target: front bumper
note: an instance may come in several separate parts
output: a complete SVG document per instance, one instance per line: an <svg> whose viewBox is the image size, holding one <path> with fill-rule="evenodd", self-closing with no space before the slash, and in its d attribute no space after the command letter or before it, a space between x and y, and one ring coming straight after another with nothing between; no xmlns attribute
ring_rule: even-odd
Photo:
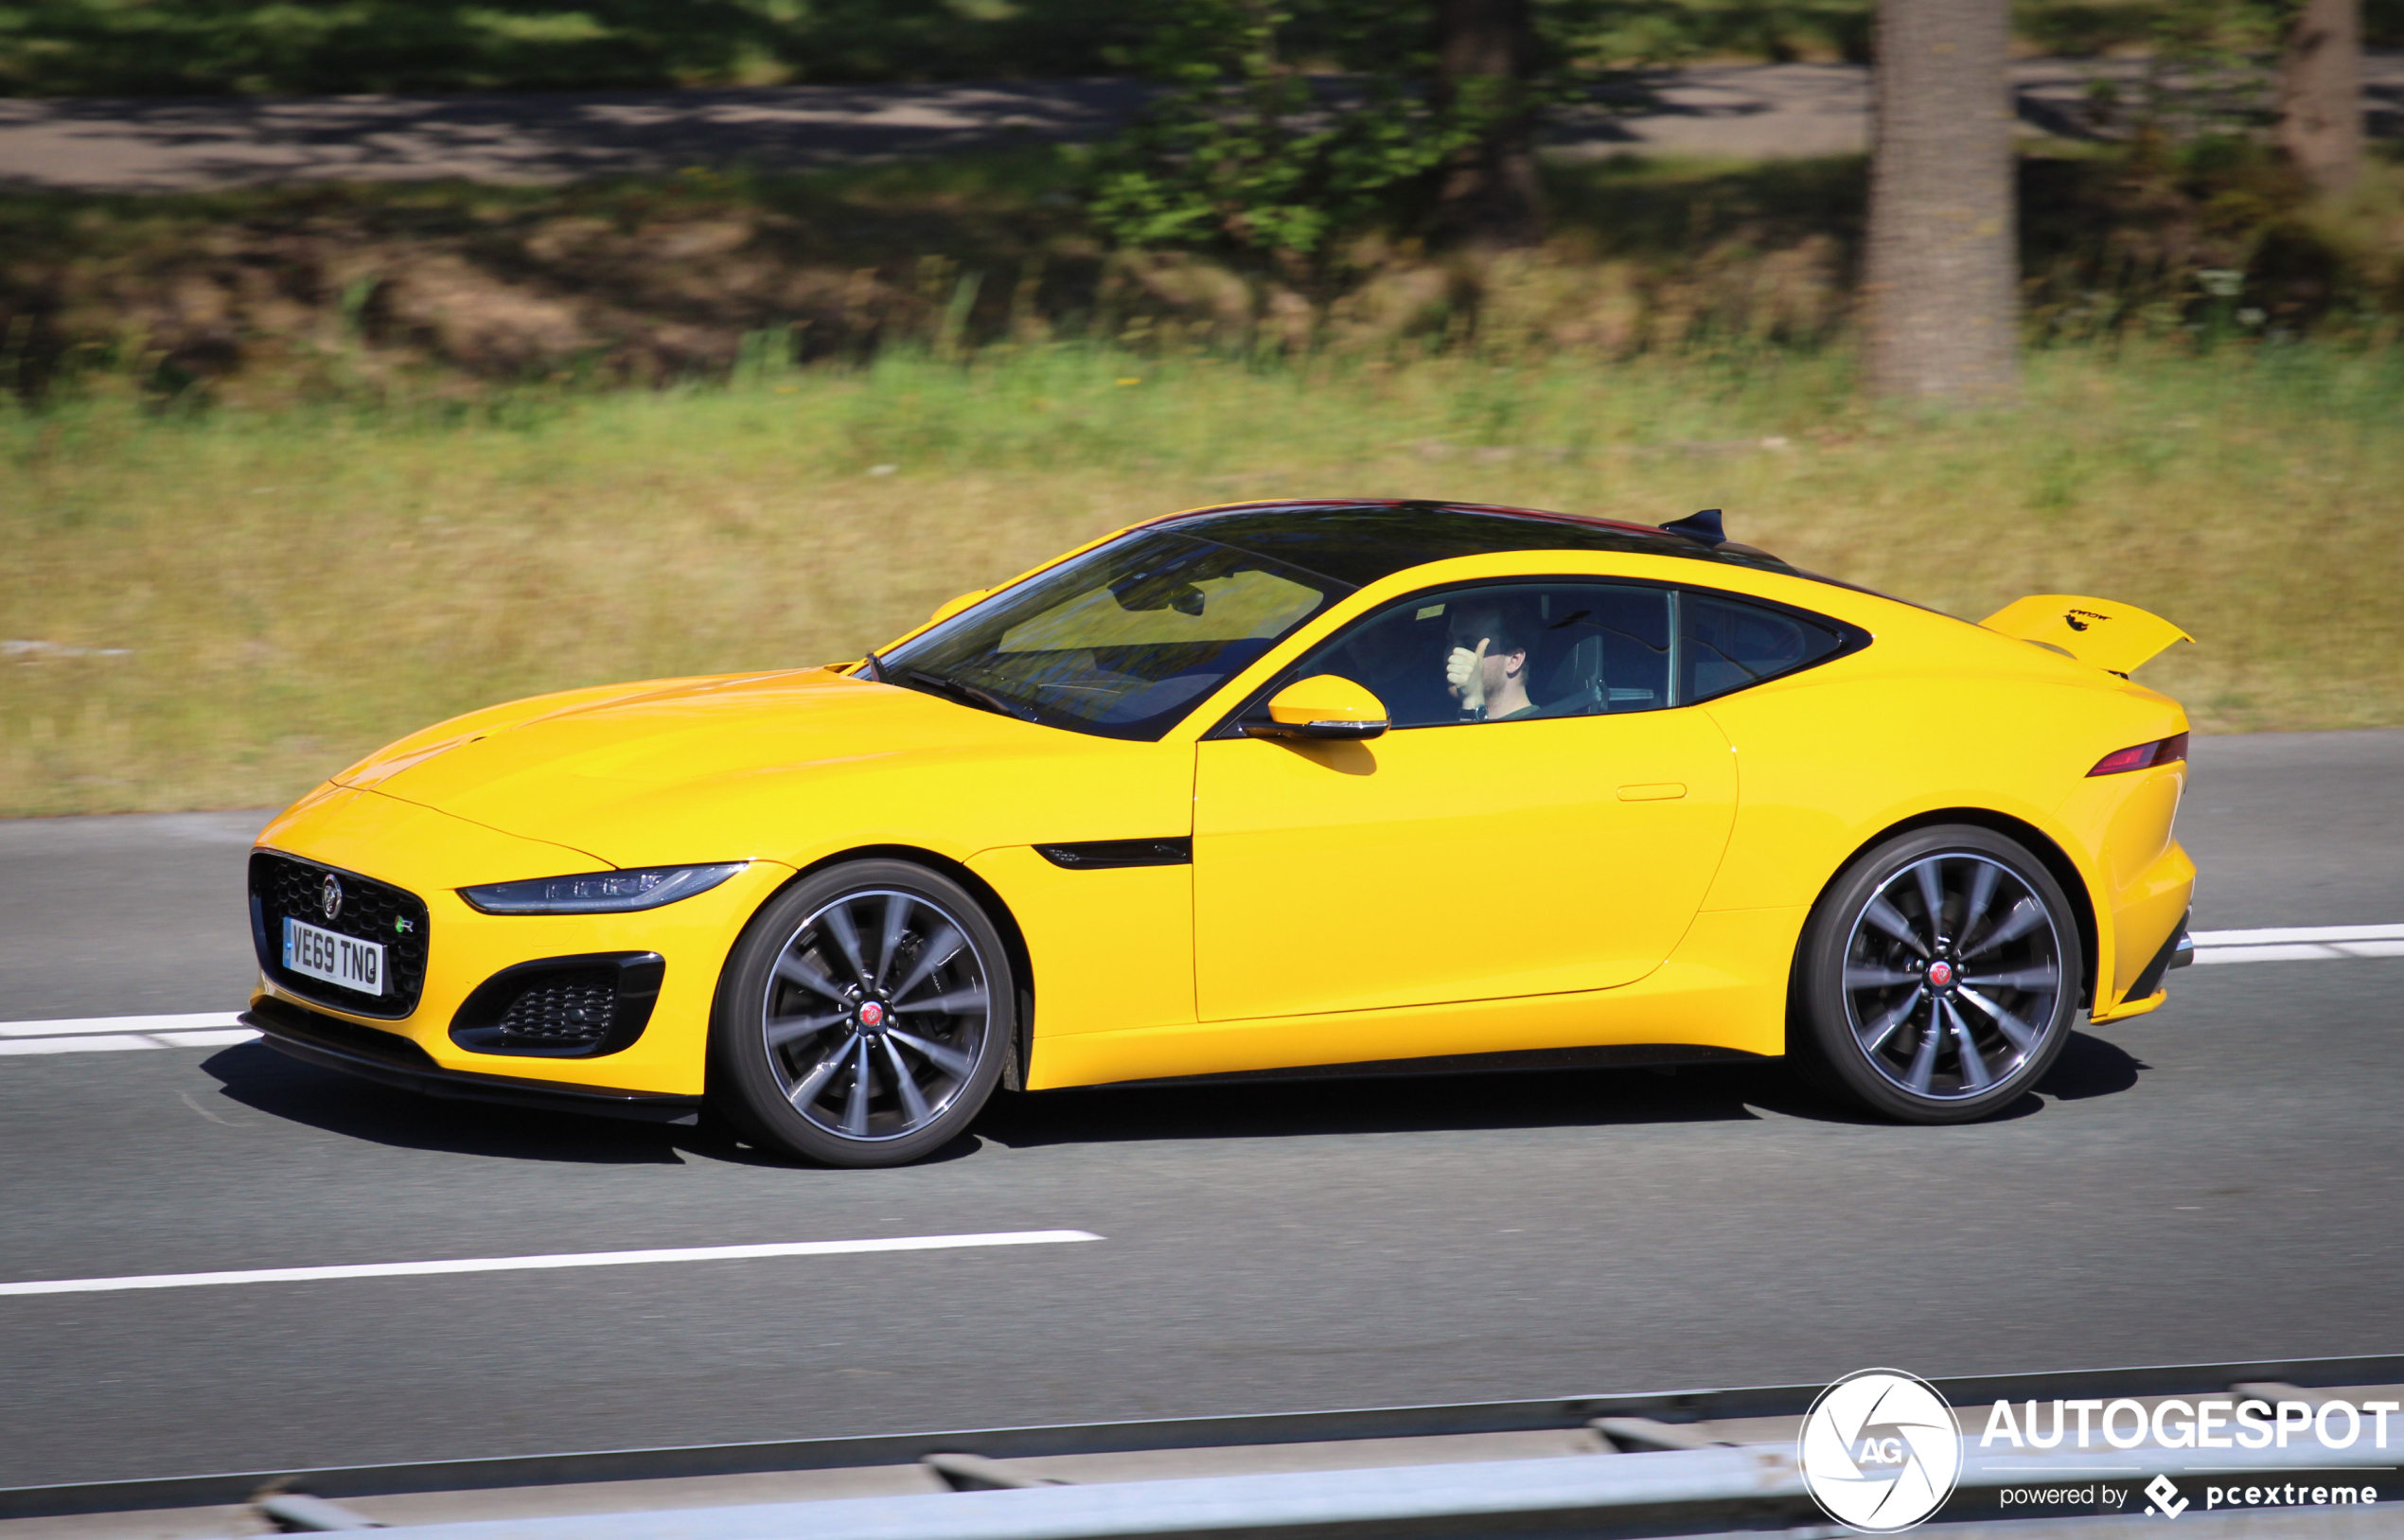
<svg viewBox="0 0 2404 1540"><path fill-rule="evenodd" d="M701 1097L557 1083L443 1068L409 1038L309 1010L288 1000L261 998L239 1020L259 1032L265 1044L298 1060L432 1096L689 1125L698 1121Z"/></svg>
<svg viewBox="0 0 2404 1540"><path fill-rule="evenodd" d="M565 1091L698 1098L705 1089L708 1035L717 983L729 950L758 906L793 874L774 861L757 860L716 888L653 911L575 915L494 915L475 910L458 895L460 886L598 868L606 863L580 852L504 834L373 792L328 788L297 805L261 833L261 849L393 888L421 905L422 987L397 1009L338 998L340 990L284 976L274 966L273 926L259 929L261 977L252 995L254 1011L292 1011L355 1029L338 1039L315 1033L320 1047L364 1056L367 1063L413 1075L444 1074L447 1084L554 1087ZM639 991L651 1007L597 1044L551 1052L526 1044L503 1052L477 992L526 965L613 967L630 961L647 962L653 970ZM399 1062L385 1050L396 1041L408 1049Z"/></svg>

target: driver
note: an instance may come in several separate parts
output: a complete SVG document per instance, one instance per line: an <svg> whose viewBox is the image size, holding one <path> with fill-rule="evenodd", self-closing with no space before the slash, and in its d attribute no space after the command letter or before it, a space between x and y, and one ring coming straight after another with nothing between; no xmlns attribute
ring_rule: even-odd
<svg viewBox="0 0 2404 1540"><path fill-rule="evenodd" d="M1529 694L1527 677L1531 656L1532 625L1515 607L1491 600L1471 602L1458 608L1449 618L1450 649L1445 666L1448 690L1458 700L1466 720L1496 721L1538 716L1539 708Z"/></svg>

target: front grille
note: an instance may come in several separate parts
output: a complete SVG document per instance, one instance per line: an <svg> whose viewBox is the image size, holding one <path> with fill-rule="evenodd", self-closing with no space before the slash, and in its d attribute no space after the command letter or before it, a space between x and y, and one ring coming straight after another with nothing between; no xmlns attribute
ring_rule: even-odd
<svg viewBox="0 0 2404 1540"><path fill-rule="evenodd" d="M581 968L539 976L512 1000L493 1028L504 1044L580 1049L596 1045L609 1031L616 1016L618 971L614 968Z"/></svg>
<svg viewBox="0 0 2404 1540"><path fill-rule="evenodd" d="M415 1009L425 980L429 945L428 911L422 901L407 891L357 874L262 849L252 853L249 880L255 943L262 971L279 986L300 996L361 1016L393 1018L406 1018ZM282 965L282 921L287 917L354 939L380 943L385 947L385 994L372 997L289 970ZM329 921L323 912L322 891L327 875L339 878L344 898L337 915Z"/></svg>

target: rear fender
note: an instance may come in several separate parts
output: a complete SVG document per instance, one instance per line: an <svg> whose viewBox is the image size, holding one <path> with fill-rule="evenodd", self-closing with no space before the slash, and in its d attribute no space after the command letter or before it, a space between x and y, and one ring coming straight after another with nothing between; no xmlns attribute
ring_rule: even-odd
<svg viewBox="0 0 2404 1540"><path fill-rule="evenodd" d="M1860 844L1828 878L1814 903L1815 910L1847 873L1885 841L1923 827L1957 823L1983 827L2022 844L2046 867L2072 904L2082 950L2080 998L2090 1008L2101 1002L2097 981L2108 976L2097 964L2108 940L2100 928L2095 877L2072 856L2064 841L2033 823L2001 812L1971 805L1934 809L1892 823ZM1800 978L1800 942L1792 976Z"/></svg>

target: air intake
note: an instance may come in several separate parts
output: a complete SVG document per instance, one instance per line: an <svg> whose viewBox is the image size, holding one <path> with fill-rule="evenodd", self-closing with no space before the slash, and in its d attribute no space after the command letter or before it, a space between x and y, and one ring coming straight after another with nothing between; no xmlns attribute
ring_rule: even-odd
<svg viewBox="0 0 2404 1540"><path fill-rule="evenodd" d="M480 985L461 1007L450 1030L452 1041L475 1053L544 1057L589 1057L620 1051L637 1039L646 1026L663 979L664 962L657 953L619 953L546 959L507 968Z"/></svg>

